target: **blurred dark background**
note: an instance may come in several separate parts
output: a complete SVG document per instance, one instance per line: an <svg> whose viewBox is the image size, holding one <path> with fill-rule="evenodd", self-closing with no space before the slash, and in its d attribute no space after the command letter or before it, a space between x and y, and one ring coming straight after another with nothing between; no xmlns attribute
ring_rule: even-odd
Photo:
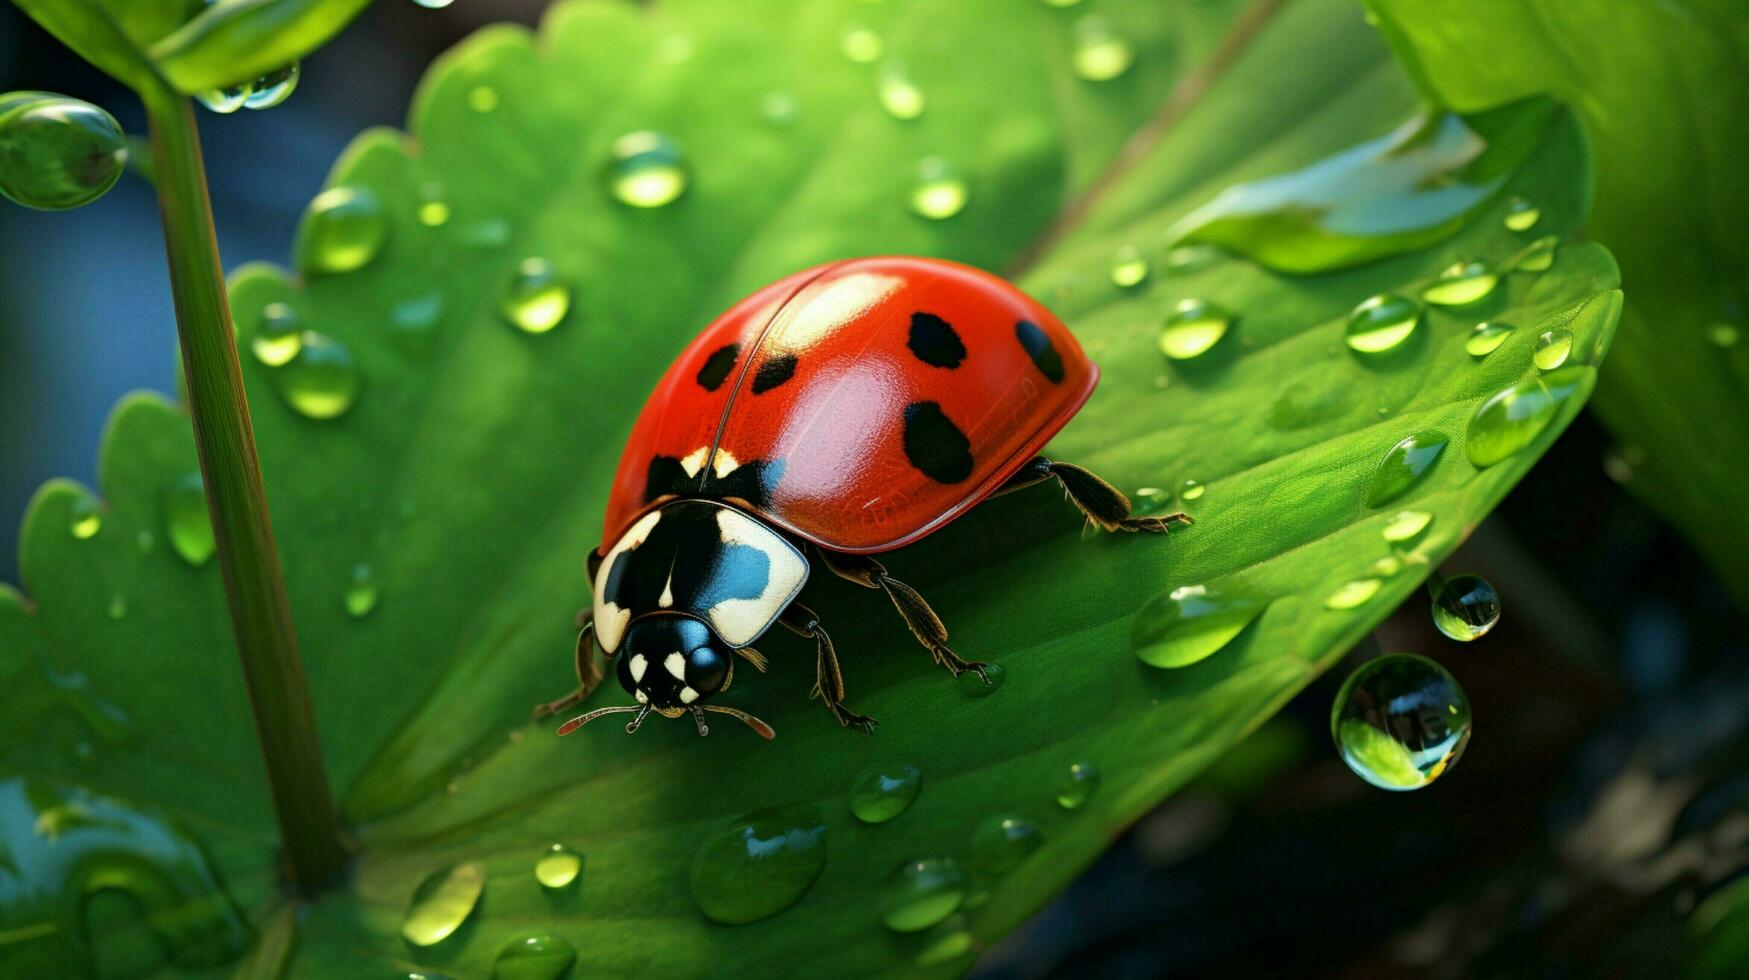
<svg viewBox="0 0 1749 980"><path fill-rule="evenodd" d="M1447 567L1490 577L1507 610L1498 630L1467 646L1438 635L1421 600L1406 604L1368 642L1191 787L1139 822L1074 887L979 961L978 977L1141 977L1169 975L1384 977L1749 977L1749 962L1707 966L1724 940L1702 928L1740 878L1749 850L1749 654L1745 622L1690 549L1629 495L1634 456L1584 416ZM56 215L0 207L0 580L16 582L16 526L35 487L55 475L95 484L96 450L108 410L125 391L174 387L174 327L155 208L144 182L128 177L98 205ZM285 263L297 217L350 137L370 124L400 125L422 66L485 20L534 20L542 3L522 0L425 9L409 2L378 4L306 64L298 93L276 110L201 117L221 249L228 268L256 259ZM1470 693L1476 733L1460 765L1428 789L1403 795L1374 790L1347 771L1329 746L1330 700L1355 661L1381 650L1418 652L1443 662ZM136 133L144 120L133 97L61 49L9 4L0 4L0 89L48 88L101 104Z"/></svg>

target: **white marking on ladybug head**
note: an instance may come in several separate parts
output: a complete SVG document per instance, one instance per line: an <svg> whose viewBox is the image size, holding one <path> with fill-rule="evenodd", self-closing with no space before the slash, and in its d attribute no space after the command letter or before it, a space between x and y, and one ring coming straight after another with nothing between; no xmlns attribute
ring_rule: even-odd
<svg viewBox="0 0 1749 980"><path fill-rule="evenodd" d="M732 509L724 508L718 511L717 518L721 540L726 545L743 545L755 548L767 557L769 564L767 579L758 597L722 600L707 611L706 616L721 639L731 647L746 646L764 632L800 590L808 575L808 565L799 552L773 530L754 519Z"/></svg>
<svg viewBox="0 0 1749 980"><path fill-rule="evenodd" d="M689 686L685 686L679 693L679 700L684 704L690 704L699 699L700 695L696 690Z"/></svg>
<svg viewBox="0 0 1749 980"><path fill-rule="evenodd" d="M718 448L712 459L712 468L717 478L722 479L735 470L741 463L725 448Z"/></svg>
<svg viewBox="0 0 1749 980"><path fill-rule="evenodd" d="M642 653L633 655L629 663L629 672L634 682L638 682L642 680L648 667L648 662L646 657Z"/></svg>
<svg viewBox="0 0 1749 980"><path fill-rule="evenodd" d="M710 446L701 446L696 449L681 459L680 463L687 476L692 477L697 476L704 465L710 450Z"/></svg>
<svg viewBox="0 0 1749 980"><path fill-rule="evenodd" d="M610 655L617 650L632 614L631 610L606 599L605 590L609 575L615 563L624 553L634 550L644 542L661 519L661 510L654 510L643 516L628 529L606 554L598 569L594 584L594 621L595 635L603 650Z"/></svg>
<svg viewBox="0 0 1749 980"><path fill-rule="evenodd" d="M649 704L649 698L645 691L640 688L634 691L634 696L639 703L644 704Z"/></svg>
<svg viewBox="0 0 1749 980"><path fill-rule="evenodd" d="M668 654L664 661L664 667L672 676L679 680L683 680L686 666L686 660L682 653L675 652Z"/></svg>
<svg viewBox="0 0 1749 980"><path fill-rule="evenodd" d="M659 608L670 608L673 604L674 600L672 588L672 571L671 571L665 584L663 591L658 599L658 604Z"/></svg>

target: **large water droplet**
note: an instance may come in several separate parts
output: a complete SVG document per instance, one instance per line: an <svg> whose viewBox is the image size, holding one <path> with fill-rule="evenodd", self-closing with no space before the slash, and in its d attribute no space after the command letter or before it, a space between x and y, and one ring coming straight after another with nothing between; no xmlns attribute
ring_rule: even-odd
<svg viewBox="0 0 1749 980"><path fill-rule="evenodd" d="M454 934L473 913L485 888L484 865L474 860L439 869L427 876L415 890L401 927L401 934L407 942L420 947L432 946Z"/></svg>
<svg viewBox="0 0 1749 980"><path fill-rule="evenodd" d="M1000 663L987 663L984 668L984 677L980 677L976 671L963 671L956 679L956 684L962 694L968 697L978 699L992 695L1005 683L1007 673Z"/></svg>
<svg viewBox="0 0 1749 980"><path fill-rule="evenodd" d="M760 810L743 816L704 843L693 864L690 879L692 897L703 913L714 921L734 925L756 921L774 914L798 901L818 876L826 860L825 826L817 808L804 803Z"/></svg>
<svg viewBox="0 0 1749 980"><path fill-rule="evenodd" d="M1506 228L1513 231L1526 231L1535 226L1541 217L1540 208L1525 198L1516 196L1508 200L1503 221Z"/></svg>
<svg viewBox="0 0 1749 980"><path fill-rule="evenodd" d="M1098 787L1101 778L1098 770L1092 763L1078 762L1070 765L1066 776L1056 791L1056 802L1063 808L1069 810L1077 809L1089 801Z"/></svg>
<svg viewBox="0 0 1749 980"><path fill-rule="evenodd" d="M1341 586L1327 597L1324 604L1327 609L1336 610L1348 610L1357 608L1376 596L1382 585L1381 580L1372 576L1349 581Z"/></svg>
<svg viewBox="0 0 1749 980"><path fill-rule="evenodd" d="M1465 352L1474 357L1483 358L1499 348L1514 331L1515 327L1509 324L1498 322L1484 322L1476 325L1465 343Z"/></svg>
<svg viewBox="0 0 1749 980"><path fill-rule="evenodd" d="M561 843L554 843L547 848L536 861L534 871L536 878L544 889L557 890L568 888L580 877L584 864L583 854Z"/></svg>
<svg viewBox="0 0 1749 980"><path fill-rule="evenodd" d="M197 92L193 98L210 111L221 114L232 114L243 108L250 92L248 82L223 88Z"/></svg>
<svg viewBox="0 0 1749 980"><path fill-rule="evenodd" d="M276 373L277 389L288 405L304 417L320 420L333 419L345 414L354 404L360 385L360 376L349 347L337 339L312 331L305 331L301 336L299 349L296 355Z"/></svg>
<svg viewBox="0 0 1749 980"><path fill-rule="evenodd" d="M1233 319L1231 312L1217 304L1199 299L1187 298L1179 302L1168 316L1158 340L1159 350L1169 358L1176 360L1189 360L1204 354L1225 336Z"/></svg>
<svg viewBox="0 0 1749 980"><path fill-rule="evenodd" d="M912 120L922 116L927 104L923 91L910 78L903 65L890 61L881 71L877 86L878 98L884 110L895 119Z"/></svg>
<svg viewBox="0 0 1749 980"><path fill-rule="evenodd" d="M966 877L954 861L948 858L930 858L911 861L898 868L883 885L880 897L881 922L896 932L918 932L936 925L954 913L960 906L965 896Z"/></svg>
<svg viewBox="0 0 1749 980"><path fill-rule="evenodd" d="M127 157L127 137L116 120L100 107L82 101L41 92L14 92L0 95L0 194L19 204L40 210L63 210L87 204L106 193L121 176Z"/></svg>
<svg viewBox="0 0 1749 980"><path fill-rule="evenodd" d="M292 307L282 302L272 302L263 307L259 321L255 325L254 334L250 341L251 352L261 364L271 367L283 366L297 356L302 346L303 323Z"/></svg>
<svg viewBox="0 0 1749 980"><path fill-rule="evenodd" d="M243 105L252 110L265 110L283 103L296 89L301 73L300 63L294 62L289 65L263 75L250 83Z"/></svg>
<svg viewBox="0 0 1749 980"><path fill-rule="evenodd" d="M1394 295L1382 294L1371 297L1359 304L1351 314L1345 330L1345 341L1350 348L1360 353L1375 354L1395 349L1413 333L1421 318L1421 305L1412 299Z"/></svg>
<svg viewBox="0 0 1749 980"><path fill-rule="evenodd" d="M100 531L102 524L102 511L100 503L94 496L83 494L71 500L68 508L69 532L74 539L87 540L93 537Z"/></svg>
<svg viewBox="0 0 1749 980"><path fill-rule="evenodd" d="M1262 613L1269 602L1250 596L1227 594L1198 585L1177 588L1152 600L1143 607L1133 622L1131 637L1132 650L1139 659L1153 667L1168 668L1183 667L1201 661L1222 649Z"/></svg>
<svg viewBox="0 0 1749 980"><path fill-rule="evenodd" d="M871 64L879 59L884 51L884 44L881 37L875 31L860 25L851 25L845 29L840 38L840 49L845 58L855 63L864 64Z"/></svg>
<svg viewBox="0 0 1749 980"><path fill-rule="evenodd" d="M1345 764L1373 786L1396 791L1418 789L1434 781L1456 763L1469 739L1471 724L1469 704L1456 680L1439 665L1416 655L1396 654L1374 659L1355 670L1345 682L1335 699L1331 719L1332 734Z"/></svg>
<svg viewBox="0 0 1749 980"><path fill-rule="evenodd" d="M1113 284L1121 288L1129 288L1139 285L1147 278L1149 271L1149 262L1136 247L1127 245L1119 248L1114 255L1109 275Z"/></svg>
<svg viewBox="0 0 1749 980"><path fill-rule="evenodd" d="M1432 585L1432 618L1439 631L1449 638L1462 642L1472 641L1486 634L1499 622L1502 609L1500 598L1493 586L1481 577L1467 574L1452 577Z"/></svg>
<svg viewBox="0 0 1749 980"><path fill-rule="evenodd" d="M298 267L306 273L343 273L361 268L373 260L382 248L388 233L388 226L381 203L374 193L364 187L336 186L323 191L312 200L299 225L295 250Z"/></svg>
<svg viewBox="0 0 1749 980"><path fill-rule="evenodd" d="M1574 335L1570 330L1558 327L1544 332L1538 336L1532 355L1533 364L1540 370L1547 372L1558 368L1565 364L1573 347Z"/></svg>
<svg viewBox="0 0 1749 980"><path fill-rule="evenodd" d="M564 319L571 305L571 286L560 277L549 261L542 258L532 257L523 260L502 291L499 302L499 311L506 321L528 333L539 334L550 331Z"/></svg>
<svg viewBox="0 0 1749 980"><path fill-rule="evenodd" d="M1415 433L1402 439L1389 450L1377 465L1368 486L1366 501L1367 507L1376 507L1402 496L1418 483L1432 467L1448 444L1448 440L1443 434L1428 430Z"/></svg>
<svg viewBox="0 0 1749 980"><path fill-rule="evenodd" d="M200 567L210 560L216 551L216 541L208 512L202 479L198 473L189 473L173 483L165 490L162 501L166 522L166 535L174 551L191 566Z"/></svg>
<svg viewBox="0 0 1749 980"><path fill-rule="evenodd" d="M945 219L957 214L964 208L969 196L969 187L954 166L942 158L931 156L920 161L917 168L916 181L909 193L909 203L911 210L920 216L934 220Z"/></svg>
<svg viewBox="0 0 1749 980"><path fill-rule="evenodd" d="M1437 305L1451 307L1469 305L1480 301L1492 293L1499 281L1499 275L1489 264L1479 261L1455 263L1442 271L1433 283L1422 291L1422 300Z"/></svg>
<svg viewBox="0 0 1749 980"><path fill-rule="evenodd" d="M1000 816L983 819L975 828L971 840L973 869L987 874L1000 875L1011 871L1042 846L1043 838L1038 828L1028 820L1015 816Z"/></svg>
<svg viewBox="0 0 1749 980"><path fill-rule="evenodd" d="M627 205L640 208L654 208L664 206L678 199L689 186L689 172L683 155L677 144L666 135L651 131L639 131L622 136L614 142L608 174L609 185L614 198Z"/></svg>
<svg viewBox="0 0 1749 980"><path fill-rule="evenodd" d="M1092 81L1107 81L1123 75L1133 64L1136 54L1134 47L1103 18L1089 15L1076 22L1072 63L1074 70L1081 78Z"/></svg>
<svg viewBox="0 0 1749 980"><path fill-rule="evenodd" d="M455 0L412 0L416 4L427 9L441 9L449 6Z"/></svg>
<svg viewBox="0 0 1749 980"><path fill-rule="evenodd" d="M855 817L864 823L877 824L892 820L907 810L919 793L922 780L922 769L908 764L870 766L860 774L850 790L850 807Z"/></svg>
<svg viewBox="0 0 1749 980"><path fill-rule="evenodd" d="M545 931L537 931L512 939L501 948L492 966L491 980L557 980L568 972L577 959L575 949L565 940Z"/></svg>
<svg viewBox="0 0 1749 980"><path fill-rule="evenodd" d="M1471 462L1478 467L1487 467L1498 463L1531 444L1554 419L1563 403L1574 394L1591 375L1590 369L1577 365L1560 368L1516 384L1492 396L1479 407L1467 426L1466 451Z"/></svg>
<svg viewBox="0 0 1749 980"><path fill-rule="evenodd" d="M1556 236L1546 236L1535 241L1526 249L1515 264L1515 270L1526 272L1539 272L1548 270L1553 264L1559 241Z"/></svg>
<svg viewBox="0 0 1749 980"><path fill-rule="evenodd" d="M1418 538L1432 522L1433 514L1423 511L1404 510L1390 518L1383 528L1381 533L1385 540L1393 544L1405 544Z"/></svg>
<svg viewBox="0 0 1749 980"><path fill-rule="evenodd" d="M349 615L354 618L362 618L374 610L378 601L378 589L374 573L370 565L361 563L353 567L350 574L350 580L343 597L343 605Z"/></svg>

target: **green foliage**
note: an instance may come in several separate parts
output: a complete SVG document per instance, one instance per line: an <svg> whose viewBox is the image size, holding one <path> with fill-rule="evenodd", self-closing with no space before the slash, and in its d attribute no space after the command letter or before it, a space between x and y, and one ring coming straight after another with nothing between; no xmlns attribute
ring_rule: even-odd
<svg viewBox="0 0 1749 980"><path fill-rule="evenodd" d="M1589 231L1619 255L1632 290L1617 355L1606 372L1596 405L1634 470L1629 485L1654 509L1684 530L1742 601L1749 602L1749 525L1740 508L1745 459L1749 461L1749 302L1742 271L1749 266L1749 171L1741 165L1741 137L1749 109L1749 9L1736 0L1369 0L1386 33L1431 98L1462 110L1544 92L1575 106L1598 150L1598 207Z"/></svg>
<svg viewBox="0 0 1749 980"><path fill-rule="evenodd" d="M325 192L303 228L305 278L257 265L235 273L231 297L246 350L301 323L298 354L278 368L248 356L245 377L326 757L362 849L349 892L316 902L299 923L293 976L354 975L364 962L482 976L503 944L540 924L578 950L580 975L953 972L1060 889L1121 829L1257 726L1404 598L1528 468L1585 400L1620 307L1614 263L1600 246L1562 245L1545 272L1514 272L1471 307L1431 310L1400 348L1365 360L1343 346L1352 307L1382 291L1415 295L1450 264L1484 258L1504 269L1538 247L1501 223L1511 194L1539 204L1537 235L1567 235L1584 219L1590 168L1576 124L1563 111L1546 116L1515 170L1450 234L1357 268L1296 278L1233 258L1168 250L1178 221L1233 183L1290 171L1395 128L1416 111L1414 94L1346 2L1306 0L1238 29L1231 64L1217 56L1236 4L1104 4L1100 14L1136 48L1135 65L1113 81L1087 82L1072 74L1077 12L988 0L854 8L929 100L920 119L894 120L875 98L882 68L844 59L842 7L691 0L645 10L611 2L558 5L539 34L489 27L438 62L418 92L409 130L365 133L334 169L330 186L368 190L381 235L352 196ZM773 722L775 743L723 725L707 740L659 721L632 738L604 725L560 741L528 708L568 689L574 612L588 600L582 557L598 542L605 487L642 398L677 349L712 315L759 284L822 259L880 252L936 253L1000 270L1051 229L1022 284L1062 314L1106 372L1099 392L1051 449L1132 489L1198 480L1207 490L1184 503L1198 523L1165 539L1082 535L1074 512L1043 488L995 501L888 563L932 600L964 654L1004 664L1007 684L971 700L934 667L881 597L825 580L809 588L843 655L852 705L884 722L874 739L843 730L810 700L812 649L785 636L761 641L771 673L746 672L726 699ZM274 827L216 568L188 561L167 513L196 466L188 419L176 406L142 395L118 407L102 447L100 520L82 488L50 483L26 514L20 565L32 599L0 592L0 766L164 808L195 831L266 942L247 969L268 974L291 926L274 904ZM824 870L795 906L741 927L708 922L687 895L699 850L749 812L789 802L814 806L826 821ZM900 935L880 925L883 885L904 862L944 856L967 864L980 900L936 930ZM1130 650L1157 642L1183 589L1198 586L1254 604L1230 641L1177 670L1145 666ZM648 211L619 204L605 182L616 139L646 129L671 135L691 169L683 196ZM422 949L400 938L402 914L428 874L460 861L484 863L483 906L450 940ZM1480 470L1467 455L1469 422L1494 394L1518 383L1544 395L1524 449ZM568 315L547 333L517 330L500 313L502 292L532 257L571 286ZM1155 347L1161 322L1178 301L1197 297L1234 311L1228 334L1201 359L1167 364ZM846 793L870 764L918 766L923 788L908 811L875 827L850 818ZM1441 433L1450 445L1383 509L1363 504L1380 461L1408 433ZM973 827L1002 815L1025 818L1043 842L1001 876L973 867ZM1128 164L1077 224L1051 224L1162 103L1163 139ZM924 158L942 158L967 180L965 210L931 221L905 206ZM1541 387L1528 353L1550 316L1576 334L1572 364ZM586 854L580 884L548 894L532 866L555 841ZM1386 575L1384 527L1405 507L1434 515ZM1098 790L1071 812L1054 801L1074 762L1098 767ZM1520 325L1499 350L1478 362L1463 345L1482 318ZM1127 246L1151 263L1153 273L1127 290L1111 283L1113 257ZM1378 575L1377 594L1346 609L1325 604L1346 582ZM774 91L794 98L795 114L768 112Z"/></svg>

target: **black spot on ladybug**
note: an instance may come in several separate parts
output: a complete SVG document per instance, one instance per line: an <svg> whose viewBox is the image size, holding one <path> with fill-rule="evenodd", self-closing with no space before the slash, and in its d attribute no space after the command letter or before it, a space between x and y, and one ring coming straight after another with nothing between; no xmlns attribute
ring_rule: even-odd
<svg viewBox="0 0 1749 980"><path fill-rule="evenodd" d="M738 343L730 343L718 349L709 356L699 370L696 376L697 383L708 391L714 391L719 388L734 365L740 349Z"/></svg>
<svg viewBox="0 0 1749 980"><path fill-rule="evenodd" d="M752 393L757 395L784 384L794 375L798 359L792 353L768 358L761 365L755 374L752 385Z"/></svg>
<svg viewBox="0 0 1749 980"><path fill-rule="evenodd" d="M903 442L905 452L911 464L933 480L943 483L956 483L969 477L974 469L967 437L944 413L937 402L916 402L905 407Z"/></svg>
<svg viewBox="0 0 1749 980"><path fill-rule="evenodd" d="M925 312L912 313L909 330L908 347L923 362L932 366L951 369L958 367L966 357L967 349L952 326L937 315Z"/></svg>
<svg viewBox="0 0 1749 980"><path fill-rule="evenodd" d="M720 479L709 467L694 475L688 475L678 457L655 455L648 466L643 500L648 503L669 496L698 496L710 498L738 498L757 508L769 506L773 489L784 469L783 460L757 460L742 464Z"/></svg>
<svg viewBox="0 0 1749 980"><path fill-rule="evenodd" d="M1016 335L1019 342L1026 351L1037 368L1053 383L1061 382L1064 377L1064 369L1062 359L1043 330L1035 324L1026 320L1020 320L1016 326Z"/></svg>

